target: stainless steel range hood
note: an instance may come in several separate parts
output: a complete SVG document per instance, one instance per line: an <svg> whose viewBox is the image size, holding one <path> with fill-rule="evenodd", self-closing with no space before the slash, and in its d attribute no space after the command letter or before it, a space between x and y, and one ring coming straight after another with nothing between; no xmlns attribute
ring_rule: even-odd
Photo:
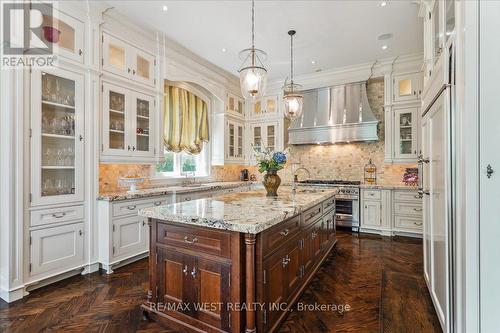
<svg viewBox="0 0 500 333"><path fill-rule="evenodd" d="M289 130L289 143L294 145L307 144L336 143L362 141L373 141L378 140L378 136L377 131L378 121L375 117L369 105L366 91L366 82L355 83L305 91L302 92L304 96L303 114L301 118L294 120Z"/></svg>

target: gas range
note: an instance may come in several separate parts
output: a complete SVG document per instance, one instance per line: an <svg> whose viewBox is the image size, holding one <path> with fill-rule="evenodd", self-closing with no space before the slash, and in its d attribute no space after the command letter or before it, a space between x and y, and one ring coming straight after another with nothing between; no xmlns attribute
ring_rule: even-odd
<svg viewBox="0 0 500 333"><path fill-rule="evenodd" d="M356 231L359 231L359 211L360 181L334 180L305 180L298 183L302 185L324 187L333 188L337 190L336 199L336 225L349 227Z"/></svg>

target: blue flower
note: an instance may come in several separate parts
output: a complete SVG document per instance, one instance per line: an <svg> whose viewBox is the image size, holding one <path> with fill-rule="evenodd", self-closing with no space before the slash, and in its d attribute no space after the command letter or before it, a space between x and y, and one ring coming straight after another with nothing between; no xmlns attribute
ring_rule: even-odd
<svg viewBox="0 0 500 333"><path fill-rule="evenodd" d="M286 163L287 159L287 157L285 153L281 152L276 152L273 154L273 158L276 163L281 164Z"/></svg>

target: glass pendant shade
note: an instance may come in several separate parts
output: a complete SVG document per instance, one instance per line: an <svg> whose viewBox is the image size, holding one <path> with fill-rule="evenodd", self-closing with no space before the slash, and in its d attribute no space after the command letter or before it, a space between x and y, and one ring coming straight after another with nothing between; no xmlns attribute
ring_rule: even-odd
<svg viewBox="0 0 500 333"><path fill-rule="evenodd" d="M240 57L244 59L243 67L239 70L241 91L243 96L246 100L255 101L264 96L267 85L267 70L261 65L262 63L261 59L265 57L265 53L263 51L256 49L247 49L240 52ZM260 64L256 65L256 60Z"/></svg>
<svg viewBox="0 0 500 333"><path fill-rule="evenodd" d="M300 117L302 115L303 111L303 96L299 94L295 93L287 93L289 94L285 94L283 99L284 103L284 114L288 119L293 120Z"/></svg>

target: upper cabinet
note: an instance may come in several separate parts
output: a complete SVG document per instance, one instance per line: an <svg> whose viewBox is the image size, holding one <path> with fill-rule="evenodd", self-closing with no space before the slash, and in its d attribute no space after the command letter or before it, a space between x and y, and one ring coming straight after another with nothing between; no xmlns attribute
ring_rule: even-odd
<svg viewBox="0 0 500 333"><path fill-rule="evenodd" d="M244 161L244 151L245 129L244 121L233 119L228 118L226 122L226 139L225 160L230 163L237 162L241 165Z"/></svg>
<svg viewBox="0 0 500 333"><path fill-rule="evenodd" d="M245 111L244 105L244 100L240 98L235 95L228 93L227 95L226 108L228 113L232 114L237 116L244 117Z"/></svg>
<svg viewBox="0 0 500 333"><path fill-rule="evenodd" d="M156 82L154 69L156 64L155 56L107 33L103 33L102 38L102 66L104 71L119 75L142 84L154 86Z"/></svg>
<svg viewBox="0 0 500 333"><path fill-rule="evenodd" d="M417 159L417 155L418 136L417 127L419 113L417 107L409 108L398 108L394 107L394 154L393 158L397 161L403 161L408 160L411 162Z"/></svg>
<svg viewBox="0 0 500 333"><path fill-rule="evenodd" d="M64 58L83 64L84 60L84 46L85 26L84 22L60 11L53 9L54 16L42 15L42 39L46 42L52 44L54 49L54 53Z"/></svg>
<svg viewBox="0 0 500 333"><path fill-rule="evenodd" d="M155 129L154 125L155 113L155 100L153 96L108 83L103 83L102 90L103 98L103 106L101 160L114 160L122 158L129 160L140 160L144 158L150 158L154 157Z"/></svg>
<svg viewBox="0 0 500 333"><path fill-rule="evenodd" d="M31 142L30 146L31 154L31 206L83 201L84 195L84 80L83 74L60 69L51 68L44 70L34 70L31 75Z"/></svg>
<svg viewBox="0 0 500 333"><path fill-rule="evenodd" d="M279 110L278 104L279 96L277 95L271 95L269 96L265 96L261 99L255 102L250 109L250 118L259 118L263 117L276 116Z"/></svg>
<svg viewBox="0 0 500 333"><path fill-rule="evenodd" d="M393 103L412 102L419 102L421 97L422 89L422 75L420 71L416 73L412 73L399 75L395 75L393 78Z"/></svg>

